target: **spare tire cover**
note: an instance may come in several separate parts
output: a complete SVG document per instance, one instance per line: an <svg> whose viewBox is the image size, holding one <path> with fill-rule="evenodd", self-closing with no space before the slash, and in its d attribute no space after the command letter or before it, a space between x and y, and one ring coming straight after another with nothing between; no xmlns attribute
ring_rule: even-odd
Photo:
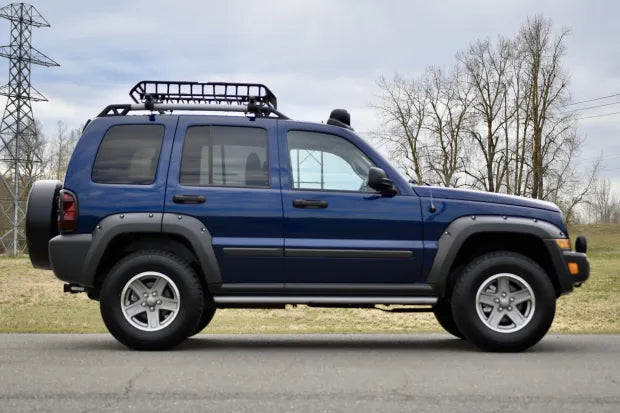
<svg viewBox="0 0 620 413"><path fill-rule="evenodd" d="M46 269L51 269L48 250L48 244L49 240L58 234L57 224L58 202L58 198L62 183L56 180L41 180L35 182L30 192L27 204L26 221L26 237L29 256L32 264L35 268Z"/></svg>

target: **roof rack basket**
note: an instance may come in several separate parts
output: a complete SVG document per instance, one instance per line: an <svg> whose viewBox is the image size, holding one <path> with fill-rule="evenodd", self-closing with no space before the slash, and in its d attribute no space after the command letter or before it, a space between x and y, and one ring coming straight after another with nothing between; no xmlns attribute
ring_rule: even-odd
<svg viewBox="0 0 620 413"><path fill-rule="evenodd" d="M109 105L99 115L100 117L126 115L131 111L140 110L163 111L184 110L238 112L251 113L258 117L267 117L273 114L280 118L288 118L277 110L277 98L265 85L250 83L210 82L205 83L188 81L156 81L146 80L137 83L128 93L135 104L123 104Z"/></svg>

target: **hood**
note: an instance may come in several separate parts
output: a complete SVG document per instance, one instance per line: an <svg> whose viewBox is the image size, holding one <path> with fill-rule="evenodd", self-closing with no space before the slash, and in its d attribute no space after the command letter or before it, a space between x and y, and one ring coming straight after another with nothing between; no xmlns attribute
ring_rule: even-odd
<svg viewBox="0 0 620 413"><path fill-rule="evenodd" d="M561 211L558 206L550 202L529 198L482 191L457 189L452 188L429 186L413 186L414 191L421 197L431 197L441 199L449 199L510 205L546 210L561 213Z"/></svg>

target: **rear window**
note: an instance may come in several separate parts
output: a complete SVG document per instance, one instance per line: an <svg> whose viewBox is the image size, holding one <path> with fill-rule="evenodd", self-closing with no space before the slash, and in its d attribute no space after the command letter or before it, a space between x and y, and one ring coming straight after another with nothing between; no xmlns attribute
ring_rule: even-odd
<svg viewBox="0 0 620 413"><path fill-rule="evenodd" d="M165 129L163 125L119 125L109 129L103 139L98 151L92 171L92 180L97 183L114 184L148 185L153 183L156 173Z"/></svg>
<svg viewBox="0 0 620 413"><path fill-rule="evenodd" d="M268 145L268 138L266 130L258 128L242 127L210 126L196 126L188 128L184 142L180 175L180 181L181 185L198 186L205 186L209 185L245 187L269 187L268 161L267 157Z"/></svg>

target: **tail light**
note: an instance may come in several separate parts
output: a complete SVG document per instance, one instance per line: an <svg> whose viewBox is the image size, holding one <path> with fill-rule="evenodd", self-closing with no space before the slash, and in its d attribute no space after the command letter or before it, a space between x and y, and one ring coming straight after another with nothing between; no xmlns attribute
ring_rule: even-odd
<svg viewBox="0 0 620 413"><path fill-rule="evenodd" d="M78 212L76 196L71 191L63 190L60 195L59 215L58 216L58 229L60 233L74 232L77 227L77 220Z"/></svg>

